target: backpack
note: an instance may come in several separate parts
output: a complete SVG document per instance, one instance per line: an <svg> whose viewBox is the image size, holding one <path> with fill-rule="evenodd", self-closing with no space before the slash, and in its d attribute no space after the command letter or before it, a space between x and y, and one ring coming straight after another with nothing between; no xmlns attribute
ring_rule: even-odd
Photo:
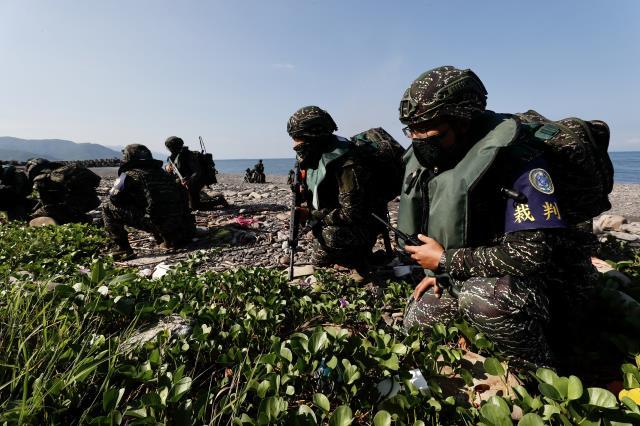
<svg viewBox="0 0 640 426"><path fill-rule="evenodd" d="M102 179L88 168L74 164L65 164L49 172L38 175L34 181L34 185L38 191L40 200L46 204L54 204L61 203L66 205L71 209L82 212L87 212L96 208L101 204L96 189Z"/></svg>
<svg viewBox="0 0 640 426"><path fill-rule="evenodd" d="M212 153L205 153L197 151L192 151L194 156L196 157L197 164L198 164L202 171L202 183L205 185L217 184L217 171L215 168L215 163L212 157Z"/></svg>
<svg viewBox="0 0 640 426"><path fill-rule="evenodd" d="M565 221L571 226L589 220L612 207L607 196L613 190L613 166L607 152L610 134L608 125L600 120L586 121L574 117L553 121L532 110L516 115L536 140L543 142L543 149L552 175L558 183L556 191Z"/></svg>
<svg viewBox="0 0 640 426"><path fill-rule="evenodd" d="M387 202L393 200L400 194L404 175L404 168L403 157L405 150L393 137L382 128L373 128L355 135L351 139L357 157L361 158L369 170L373 170L371 186L375 189L376 198Z"/></svg>
<svg viewBox="0 0 640 426"><path fill-rule="evenodd" d="M68 191L75 193L94 193L97 187L99 186L101 179L97 174L85 167L74 164L68 164L55 169L49 173L50 180L55 184L63 185Z"/></svg>

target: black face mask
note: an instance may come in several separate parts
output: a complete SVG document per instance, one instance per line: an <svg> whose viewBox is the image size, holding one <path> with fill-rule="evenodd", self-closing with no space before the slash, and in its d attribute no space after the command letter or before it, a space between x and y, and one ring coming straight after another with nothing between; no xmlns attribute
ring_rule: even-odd
<svg viewBox="0 0 640 426"><path fill-rule="evenodd" d="M296 152L296 156L300 166L303 169L316 166L322 155L322 150L318 143L314 142L304 142L296 146L293 150Z"/></svg>
<svg viewBox="0 0 640 426"><path fill-rule="evenodd" d="M421 165L426 168L443 167L446 153L444 151L441 147L441 143L447 133L445 133L424 138L418 138L412 139L412 145L416 158Z"/></svg>

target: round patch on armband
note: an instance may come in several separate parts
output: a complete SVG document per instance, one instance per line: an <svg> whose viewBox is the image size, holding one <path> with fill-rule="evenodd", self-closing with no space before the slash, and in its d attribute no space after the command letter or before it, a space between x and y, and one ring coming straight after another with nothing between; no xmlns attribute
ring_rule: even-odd
<svg viewBox="0 0 640 426"><path fill-rule="evenodd" d="M529 180L532 186L537 190L542 193L550 195L554 193L554 186L551 178L547 171L543 169L539 168L534 168L529 173Z"/></svg>

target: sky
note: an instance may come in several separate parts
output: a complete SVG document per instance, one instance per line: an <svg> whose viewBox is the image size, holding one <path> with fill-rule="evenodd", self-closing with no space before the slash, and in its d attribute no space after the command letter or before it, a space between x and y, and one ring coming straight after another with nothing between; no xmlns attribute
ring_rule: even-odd
<svg viewBox="0 0 640 426"><path fill-rule="evenodd" d="M162 153L166 137L177 134L194 149L201 134L216 159L294 157L285 124L290 115L304 105L318 105L330 112L344 137L374 127L382 126L406 146L409 142L402 134L397 110L403 92L420 73L443 64L473 69L488 89L488 108L500 112L521 112L532 108L553 120L571 116L608 121L612 134L610 151L640 150L640 0L500 1L430 1L321 0L136 1L0 0L0 135L31 139L56 138L114 146L140 142Z"/></svg>

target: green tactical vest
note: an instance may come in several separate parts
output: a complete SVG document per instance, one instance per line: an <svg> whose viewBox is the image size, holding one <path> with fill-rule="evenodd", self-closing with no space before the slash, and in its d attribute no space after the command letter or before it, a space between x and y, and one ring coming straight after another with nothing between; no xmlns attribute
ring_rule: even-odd
<svg viewBox="0 0 640 426"><path fill-rule="evenodd" d="M486 117L490 131L474 145L462 160L453 168L433 177L428 183L429 204L428 221L428 235L443 245L445 249L452 249L466 247L469 229L469 207L468 203L469 193L492 166L500 150L512 144L518 137L519 123L508 115L486 112ZM406 165L405 178L401 195L398 218L398 228L411 236L420 232L423 206L420 185L421 177L430 172L420 165L414 154L412 149L408 149L404 159Z"/></svg>
<svg viewBox="0 0 640 426"><path fill-rule="evenodd" d="M347 153L348 153L351 147L351 143L348 139L341 137L337 137L335 142L330 151L323 154L316 167L314 168L308 168L306 172L306 185L313 195L312 204L314 209L320 209L320 202L318 194L319 185L325 180L327 167L330 163L340 158Z"/></svg>

